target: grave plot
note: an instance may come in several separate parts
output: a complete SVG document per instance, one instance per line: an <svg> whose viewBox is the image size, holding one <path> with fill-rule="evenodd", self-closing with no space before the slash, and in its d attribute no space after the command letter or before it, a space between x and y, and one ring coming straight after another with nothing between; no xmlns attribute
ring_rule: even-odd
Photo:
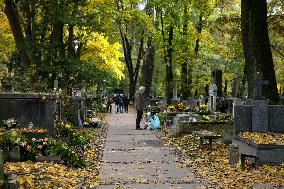
<svg viewBox="0 0 284 189"><path fill-rule="evenodd" d="M234 138L233 143L238 144L242 161L242 166L244 169L244 162L246 158L253 158L254 160L255 167L262 164L270 164L279 165L284 162L284 145L283 143L284 127L283 123L284 119L284 106L272 105L268 105L268 101L263 99L261 94L263 81L260 73L258 73L257 81L255 82L257 86L256 95L256 99L252 100L249 105L242 106L235 106L235 121L234 119L235 130L238 136ZM279 136L275 138L274 136Z"/></svg>
<svg viewBox="0 0 284 189"><path fill-rule="evenodd" d="M199 144L200 140L198 137L191 134L183 134L177 137L169 134L166 132L160 132L156 134L164 141L165 145L174 147L179 150L184 158L183 165L191 168L196 171L200 179L205 179L208 183L208 188L256 188L260 187L273 188L279 188L283 187L283 182L284 164L276 166L266 165L261 165L258 170L250 168L242 171L239 160L233 167L230 163L229 157L230 153L229 146L218 141L212 145L212 149L208 148L200 148ZM245 163L248 168L251 163L247 161Z"/></svg>
<svg viewBox="0 0 284 189"><path fill-rule="evenodd" d="M236 136L235 140L234 138L234 143L238 145L241 156L241 163L242 169L245 169L245 164L244 162L247 157L250 157L254 159L254 165L257 169L259 165L263 164L280 165L284 160L284 134L280 133L251 133L245 132L240 135L241 136ZM277 136L279 137L274 137Z"/></svg>
<svg viewBox="0 0 284 189"><path fill-rule="evenodd" d="M23 128L42 129L46 130L51 137L55 134L54 122L56 118L56 111L57 107L55 95L34 94L30 93L26 94L22 93L9 93L5 94L0 94L0 120L5 120L14 119L15 124L19 124L17 128ZM27 131L22 130L23 132L30 133L31 130L25 130ZM4 122L0 122L0 126L4 126ZM13 127L13 125L10 126Z"/></svg>

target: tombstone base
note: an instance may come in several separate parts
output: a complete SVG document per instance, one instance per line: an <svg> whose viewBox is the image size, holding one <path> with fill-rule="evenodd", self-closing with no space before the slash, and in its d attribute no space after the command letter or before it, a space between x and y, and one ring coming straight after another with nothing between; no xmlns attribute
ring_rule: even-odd
<svg viewBox="0 0 284 189"><path fill-rule="evenodd" d="M251 104L252 106L252 131L255 132L268 132L268 101L266 100L253 100Z"/></svg>
<svg viewBox="0 0 284 189"><path fill-rule="evenodd" d="M238 145L234 144L230 144L229 147L230 145L229 150L229 161L230 165L235 166L236 166L239 161L239 157L240 158Z"/></svg>

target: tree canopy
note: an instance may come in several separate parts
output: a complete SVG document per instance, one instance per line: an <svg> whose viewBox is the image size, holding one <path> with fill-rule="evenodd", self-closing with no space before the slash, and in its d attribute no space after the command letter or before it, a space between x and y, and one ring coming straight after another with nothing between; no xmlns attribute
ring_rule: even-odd
<svg viewBox="0 0 284 189"><path fill-rule="evenodd" d="M17 1L13 0L1 0L0 25L0 77L4 77L4 73L15 72L15 79L19 90L25 90L44 91L53 89L53 79L59 79L61 88L67 91L80 87L82 81L87 81L89 88L99 87L105 78L109 79L108 83L116 83L116 88L121 83L133 94L138 85L145 84L149 91L147 95L165 95L171 98L173 85L177 83L180 95L185 99L194 94L204 94L206 86L210 83L210 71L218 69L223 71L223 78L228 94L232 92L232 83L239 79L242 90L242 95L246 96L245 67L245 61L242 47L241 18L241 0L230 1L224 0L205 0L178 1L168 0L164 1L156 0L87 0L66 1L60 0L42 0L38 1L26 0ZM268 29L276 75L277 83L280 87L284 85L282 63L284 58L283 23L283 1L269 0L267 6ZM17 9L8 9L13 5ZM24 76L24 80L18 78Z"/></svg>

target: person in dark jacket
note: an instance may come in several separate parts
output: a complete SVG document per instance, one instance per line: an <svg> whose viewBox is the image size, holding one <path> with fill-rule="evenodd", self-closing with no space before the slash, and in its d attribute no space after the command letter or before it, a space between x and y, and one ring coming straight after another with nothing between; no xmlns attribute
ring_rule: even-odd
<svg viewBox="0 0 284 189"><path fill-rule="evenodd" d="M107 103L108 112L111 113L112 113L112 104L113 100L112 96L108 96Z"/></svg>
<svg viewBox="0 0 284 189"><path fill-rule="evenodd" d="M118 98L119 98L118 103L119 101L119 112L122 113L123 113L124 102L123 101L123 96L121 93Z"/></svg>
<svg viewBox="0 0 284 189"><path fill-rule="evenodd" d="M123 100L124 105L124 109L125 113L128 113L128 111L129 99L128 98L125 94Z"/></svg>
<svg viewBox="0 0 284 189"><path fill-rule="evenodd" d="M114 100L116 107L116 113L120 112L119 111L119 95L115 94Z"/></svg>
<svg viewBox="0 0 284 189"><path fill-rule="evenodd" d="M142 129L140 127L140 123L142 119L143 113L144 99L143 94L145 90L145 87L143 86L141 86L136 92L134 96L134 108L135 108L137 112L136 125L136 129L138 130Z"/></svg>

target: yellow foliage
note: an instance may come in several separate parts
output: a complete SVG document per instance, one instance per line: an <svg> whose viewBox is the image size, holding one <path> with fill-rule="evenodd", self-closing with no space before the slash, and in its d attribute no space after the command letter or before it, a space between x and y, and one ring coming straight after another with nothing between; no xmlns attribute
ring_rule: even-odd
<svg viewBox="0 0 284 189"><path fill-rule="evenodd" d="M96 65L99 69L109 71L113 73L119 79L121 79L125 77L123 73L124 68L124 64L119 60L122 56L122 54L120 50L122 46L118 43L110 44L107 37L106 37L102 34L96 33L98 32L93 32L89 37L89 38L86 45L86 50L81 57L81 60L84 60L89 61Z"/></svg>
<svg viewBox="0 0 284 189"><path fill-rule="evenodd" d="M11 31L9 23L7 18L5 14L3 14L5 13L0 11L0 60L8 61L7 60L10 55L15 49L15 45L12 32ZM0 74L1 72L1 67L0 69Z"/></svg>
<svg viewBox="0 0 284 189"><path fill-rule="evenodd" d="M268 133L250 132L244 132L240 134L242 137L250 140L258 144L284 144L284 134L282 133Z"/></svg>

